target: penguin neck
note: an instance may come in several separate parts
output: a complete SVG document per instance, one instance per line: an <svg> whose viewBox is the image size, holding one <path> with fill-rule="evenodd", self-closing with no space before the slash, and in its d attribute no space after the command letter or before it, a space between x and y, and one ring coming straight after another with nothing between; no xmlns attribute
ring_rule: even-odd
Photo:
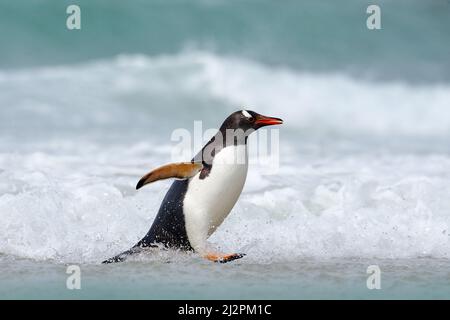
<svg viewBox="0 0 450 320"><path fill-rule="evenodd" d="M228 128L224 125L222 125L214 137L213 138L218 141L217 142L220 146L220 140L223 142L222 145L223 148L230 146L246 145L247 143L248 135L252 132L247 132L242 129L232 129Z"/></svg>
<svg viewBox="0 0 450 320"><path fill-rule="evenodd" d="M200 153L193 159L196 161L200 160L197 156L201 156L201 162L206 166L211 166L215 156L222 150L228 147L233 147L231 146L239 147L241 146L246 148L248 135L243 135L239 133L233 134L233 130L230 131L225 128L221 127L219 130L202 149Z"/></svg>
<svg viewBox="0 0 450 320"><path fill-rule="evenodd" d="M236 130L227 128L222 126L208 144L210 144L216 148L216 153L221 150L227 147L234 146L247 146L247 142L248 136L244 131L240 129Z"/></svg>

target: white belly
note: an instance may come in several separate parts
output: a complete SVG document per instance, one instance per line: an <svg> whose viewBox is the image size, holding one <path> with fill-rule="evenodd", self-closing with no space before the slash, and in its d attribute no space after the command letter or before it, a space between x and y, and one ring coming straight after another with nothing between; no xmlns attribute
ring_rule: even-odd
<svg viewBox="0 0 450 320"><path fill-rule="evenodd" d="M191 178L185 197L183 205L187 235L191 244L195 250L201 251L206 244L206 240L224 220L228 215L232 209L240 195L246 179L248 166L247 152L245 144L240 146L230 146L223 149L215 156L212 164L212 168L208 176L203 179L199 179L200 173Z"/></svg>

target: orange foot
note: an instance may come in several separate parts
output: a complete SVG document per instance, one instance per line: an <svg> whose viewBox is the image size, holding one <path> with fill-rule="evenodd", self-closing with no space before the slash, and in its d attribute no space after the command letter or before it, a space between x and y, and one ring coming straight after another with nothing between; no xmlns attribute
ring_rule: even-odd
<svg viewBox="0 0 450 320"><path fill-rule="evenodd" d="M205 258L211 261L221 263L226 263L234 260L239 259L245 256L245 254L239 253L229 254L225 255L221 254L211 253L205 256Z"/></svg>

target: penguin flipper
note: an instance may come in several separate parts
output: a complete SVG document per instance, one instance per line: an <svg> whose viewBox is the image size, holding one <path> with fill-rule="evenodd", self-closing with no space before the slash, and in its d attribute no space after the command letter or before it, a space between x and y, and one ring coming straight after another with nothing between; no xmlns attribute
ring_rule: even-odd
<svg viewBox="0 0 450 320"><path fill-rule="evenodd" d="M199 172L203 167L202 163L194 162L181 162L179 163L173 163L162 166L153 170L141 178L137 185L136 184L136 189L140 189L142 187L147 184L155 181L160 180L171 178L183 179L187 179L193 176Z"/></svg>
<svg viewBox="0 0 450 320"><path fill-rule="evenodd" d="M222 263L226 263L235 260L239 259L245 256L246 255L242 253L224 254L213 253L209 253L204 256L204 257L209 260L215 262Z"/></svg>

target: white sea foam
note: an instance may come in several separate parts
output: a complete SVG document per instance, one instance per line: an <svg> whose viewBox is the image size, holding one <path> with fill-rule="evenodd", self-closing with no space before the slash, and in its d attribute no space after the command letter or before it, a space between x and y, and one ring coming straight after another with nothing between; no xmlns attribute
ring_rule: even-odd
<svg viewBox="0 0 450 320"><path fill-rule="evenodd" d="M244 192L233 212L210 241L225 250L245 251L249 262L300 260L306 257L450 257L450 202L448 138L450 131L450 86L413 86L403 83L366 83L341 75L310 74L202 52L189 52L177 55L156 57L128 56L71 67L54 67L29 70L0 72L0 115L3 121L0 131L0 253L42 260L52 259L65 262L97 262L132 245L147 232L169 183L160 181L137 192L133 188L141 175L170 158L170 131L181 126L191 129L193 120L205 119L205 127L217 126L229 112L245 108L283 118L286 124L281 128L281 166L278 175L266 175L257 167L251 167ZM386 150L378 145L384 139L396 142L397 148ZM419 139L432 147L425 152L414 143Z"/></svg>
<svg viewBox="0 0 450 320"><path fill-rule="evenodd" d="M448 184L450 159L442 156L388 156L375 159L365 155L339 158L315 159L309 162L299 160L295 163L284 163L278 176L262 176L256 168L251 168L245 191L230 217L212 238L212 242L225 250L240 250L248 253L250 261L273 261L294 260L306 257L343 257L350 256L391 258L428 256L437 257L449 257L449 226L450 188ZM2 221L0 228L0 249L2 253L37 259L94 262L127 248L145 234L155 215L168 184L162 181L138 192L134 190L135 181L150 167L163 163L165 156L138 158L135 152L127 152L125 145L120 157L116 156L117 150L99 147L92 155L73 152L71 156L36 153L16 155L3 153L0 157L1 179L0 214Z"/></svg>

